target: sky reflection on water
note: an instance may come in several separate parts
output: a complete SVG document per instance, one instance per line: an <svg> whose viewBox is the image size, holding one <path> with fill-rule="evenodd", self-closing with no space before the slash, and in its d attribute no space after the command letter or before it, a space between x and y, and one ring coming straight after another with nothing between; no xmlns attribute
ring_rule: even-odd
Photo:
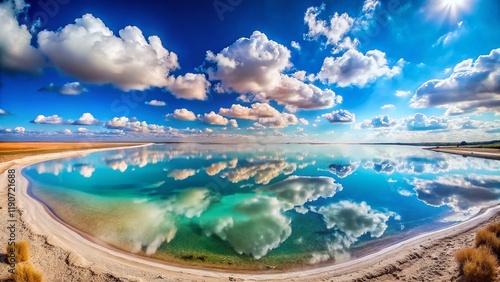
<svg viewBox="0 0 500 282"><path fill-rule="evenodd" d="M23 171L32 182L32 193L50 207L62 219L84 232L127 251L149 255L169 254L178 257L187 252L228 256L252 263L257 259L266 263L283 258L298 264L328 261L337 262L348 260L358 246L372 244L385 237L407 238L415 235L413 230L430 230L468 219L485 207L498 203L500 196L500 162L431 152L416 147L339 145L215 145L179 144L175 145L157 145L132 149L101 152L84 156L48 161L29 166Z"/></svg>

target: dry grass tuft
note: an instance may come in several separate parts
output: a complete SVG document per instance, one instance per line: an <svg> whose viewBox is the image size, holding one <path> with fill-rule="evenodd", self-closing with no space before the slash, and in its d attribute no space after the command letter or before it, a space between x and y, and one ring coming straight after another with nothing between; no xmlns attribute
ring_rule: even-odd
<svg viewBox="0 0 500 282"><path fill-rule="evenodd" d="M491 232L495 233L497 237L500 236L500 222L494 222L496 223L492 223L485 227L485 228Z"/></svg>
<svg viewBox="0 0 500 282"><path fill-rule="evenodd" d="M488 246L482 246L477 249L473 248L468 248L460 250L454 255L459 265L461 273L463 274L467 281L473 282L494 281L497 276L497 260Z"/></svg>
<svg viewBox="0 0 500 282"><path fill-rule="evenodd" d="M16 266L14 277L14 281L17 282L42 282L43 278L43 275L39 272L35 270L31 264L27 263L21 263Z"/></svg>
<svg viewBox="0 0 500 282"><path fill-rule="evenodd" d="M468 247L468 248L461 249L456 252L455 255L455 260L458 262L459 266L460 272L463 273L462 271L464 264L468 261L472 260L472 258L476 255L477 251L476 249L472 247Z"/></svg>
<svg viewBox="0 0 500 282"><path fill-rule="evenodd" d="M478 247L482 246L486 246L490 248L499 260L500 258L500 222L496 223L492 223L484 228L479 229L476 235L475 240L475 245Z"/></svg>
<svg viewBox="0 0 500 282"><path fill-rule="evenodd" d="M16 263L28 261L30 253L29 252L29 246L28 242L24 241L19 241L21 242L16 242L14 246L7 246L6 251L7 249L7 255L11 254L13 252L15 253L16 261Z"/></svg>

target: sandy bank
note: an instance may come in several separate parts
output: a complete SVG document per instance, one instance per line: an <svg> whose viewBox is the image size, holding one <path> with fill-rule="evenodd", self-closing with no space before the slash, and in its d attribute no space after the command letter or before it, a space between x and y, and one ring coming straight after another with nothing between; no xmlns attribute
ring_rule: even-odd
<svg viewBox="0 0 500 282"><path fill-rule="evenodd" d="M482 148L456 147L444 147L440 148L425 148L428 150L439 152L461 155L465 157L473 157L489 159L500 160L500 149Z"/></svg>

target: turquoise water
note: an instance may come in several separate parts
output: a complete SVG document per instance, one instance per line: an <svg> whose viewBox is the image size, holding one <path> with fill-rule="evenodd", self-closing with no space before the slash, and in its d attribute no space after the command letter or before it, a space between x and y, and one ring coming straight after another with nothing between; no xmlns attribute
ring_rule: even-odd
<svg viewBox="0 0 500 282"><path fill-rule="evenodd" d="M113 150L43 162L29 166L22 171L30 181L31 194L44 203L62 220L81 231L119 249L173 263L217 268L262 269L270 267L280 269L346 261L395 242L410 238L422 232L439 229L471 218L483 208L496 204L500 198L500 162L432 152L417 147L399 146L327 145L240 145L164 144L123 150Z"/></svg>

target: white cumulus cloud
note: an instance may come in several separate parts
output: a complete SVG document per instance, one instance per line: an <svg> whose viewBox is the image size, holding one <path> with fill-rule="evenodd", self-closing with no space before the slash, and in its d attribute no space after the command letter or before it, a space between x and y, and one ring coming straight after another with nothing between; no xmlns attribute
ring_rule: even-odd
<svg viewBox="0 0 500 282"><path fill-rule="evenodd" d="M390 78L400 73L404 61L399 60L397 65L390 67L386 58L386 54L384 52L377 50L372 50L368 51L364 54L352 48L339 57L329 57L325 58L321 71L315 76L324 83L335 84L341 87L346 87L352 85L363 87L381 77L385 77Z"/></svg>
<svg viewBox="0 0 500 282"><path fill-rule="evenodd" d="M229 121L228 120L228 119L218 114L217 114L213 111L209 112L211 113L206 113L202 116L200 116L201 120L206 123L214 125L227 125Z"/></svg>
<svg viewBox="0 0 500 282"><path fill-rule="evenodd" d="M500 49L494 49L487 55L481 55L473 63L470 59L457 64L450 76L444 79L433 79L426 82L419 87L413 96L410 101L410 106L414 108L439 107L447 108L447 115L457 115L475 112L496 112L500 111Z"/></svg>
<svg viewBox="0 0 500 282"><path fill-rule="evenodd" d="M157 106L164 106L167 104L163 101L155 100L149 100L151 101L146 101L145 103L146 105Z"/></svg>
<svg viewBox="0 0 500 282"><path fill-rule="evenodd" d="M346 110L341 109L339 110L334 111L331 113L327 113L322 115L322 117L326 118L330 123L346 123L344 124L356 122L355 121L355 114L350 112Z"/></svg>
<svg viewBox="0 0 500 282"><path fill-rule="evenodd" d="M167 117L171 116L175 118L175 119L182 120L192 121L196 120L196 117L194 113L184 108L180 108L182 109L178 109L174 110L173 114L168 114Z"/></svg>
<svg viewBox="0 0 500 282"><path fill-rule="evenodd" d="M47 116L42 115L38 115L32 122L34 123L41 124L61 124L63 123L63 119L57 115Z"/></svg>
<svg viewBox="0 0 500 282"><path fill-rule="evenodd" d="M207 51L206 61L211 65L207 69L210 80L221 80L219 91L235 92L245 95L250 94L254 100L264 101L269 100L274 100L281 104L301 109L312 109L329 108L342 101L332 90L327 89L323 90L311 84L305 83L296 78L283 74L285 70L291 66L290 57L290 51L284 46L274 41L268 39L264 33L256 31L248 38L241 38L217 54ZM248 97L242 95L242 99L248 101Z"/></svg>
<svg viewBox="0 0 500 282"><path fill-rule="evenodd" d="M351 29L354 23L354 19L350 17L347 13L339 14L337 12L332 16L328 22L323 20L318 19L319 14L326 8L324 4L320 7L309 7L306 12L304 18L304 22L308 27L308 33L304 36L309 39L317 39L323 35L326 39L326 43L331 45L335 45L339 43Z"/></svg>
<svg viewBox="0 0 500 282"><path fill-rule="evenodd" d="M26 4L21 0L17 1L5 1L0 4L0 71L4 71L8 73L23 73L34 74L41 73L44 62L43 57L38 50L31 45L32 36L26 25L21 25L16 18L26 9Z"/></svg>
<svg viewBox="0 0 500 282"><path fill-rule="evenodd" d="M125 91L134 90L143 90L153 87L165 88L178 98L205 100L209 83L202 74L196 74L188 73L177 77L169 76L169 73L179 67L178 59L176 54L166 49L157 35L150 36L146 39L140 29L134 26L128 26L120 30L117 36L107 27L101 19L95 17L91 14L86 14L57 31L41 31L38 35L39 50L50 59L50 63L65 73L89 83L102 84L110 83Z"/></svg>

